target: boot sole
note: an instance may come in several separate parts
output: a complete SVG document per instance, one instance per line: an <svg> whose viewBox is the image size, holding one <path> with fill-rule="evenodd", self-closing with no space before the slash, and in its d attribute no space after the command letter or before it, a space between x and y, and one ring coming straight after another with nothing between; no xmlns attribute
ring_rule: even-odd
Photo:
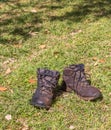
<svg viewBox="0 0 111 130"><path fill-rule="evenodd" d="M100 97L89 97L91 98L87 97L83 97L77 94L77 96L86 101L94 101L98 99Z"/></svg>

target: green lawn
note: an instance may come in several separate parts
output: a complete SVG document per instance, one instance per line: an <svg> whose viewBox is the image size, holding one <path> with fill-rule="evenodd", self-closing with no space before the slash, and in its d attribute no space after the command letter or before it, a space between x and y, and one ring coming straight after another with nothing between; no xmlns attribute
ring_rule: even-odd
<svg viewBox="0 0 111 130"><path fill-rule="evenodd" d="M34 1L24 0L15 1L7 0L0 0L0 86L6 87L7 91L0 91L0 130L110 130L111 128L111 0L93 0L93 2L88 0L32 0ZM37 68L47 68L60 71L61 75L59 85L61 85L63 68L71 64L77 64L82 62L85 66L86 73L90 74L91 84L100 89L103 95L103 100L94 102L87 102L81 99L75 93L64 93L56 98L51 107L50 110L37 109L30 105L30 100L36 88L36 72ZM6 116L11 114L11 119L7 121Z"/></svg>

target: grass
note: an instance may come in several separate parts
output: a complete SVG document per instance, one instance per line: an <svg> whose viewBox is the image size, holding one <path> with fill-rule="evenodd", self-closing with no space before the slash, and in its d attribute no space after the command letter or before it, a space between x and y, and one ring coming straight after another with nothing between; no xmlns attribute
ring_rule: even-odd
<svg viewBox="0 0 111 130"><path fill-rule="evenodd" d="M0 62L0 85L6 87L8 91L0 92L0 129L3 130L70 130L72 125L72 129L77 130L110 130L111 124L110 125L111 119L111 72L111 6L111 1L109 0L104 1L100 0L94 0L93 2L86 0L72 0L62 1L58 0L52 1L49 0L45 1L44 0L38 1L27 1L23 0L17 1L0 0ZM29 102L36 87L36 83L30 83L29 80L32 79L36 79L36 69L46 67L52 70L56 70L60 71L61 75L60 84L62 80L62 73L64 68L70 64L77 64L79 63L84 63L86 72L91 75L91 81L92 85L100 89L103 94L103 100L95 102L87 102L82 100L73 93L63 93L61 96L57 97L49 111L37 109L30 105ZM4 118L8 114L12 115L12 119L8 121Z"/></svg>

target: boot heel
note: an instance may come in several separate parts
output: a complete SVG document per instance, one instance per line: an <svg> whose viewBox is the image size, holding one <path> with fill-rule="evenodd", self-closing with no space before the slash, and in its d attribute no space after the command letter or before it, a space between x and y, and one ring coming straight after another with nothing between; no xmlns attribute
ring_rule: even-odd
<svg viewBox="0 0 111 130"><path fill-rule="evenodd" d="M66 91L68 92L72 92L72 89L71 88L66 86Z"/></svg>

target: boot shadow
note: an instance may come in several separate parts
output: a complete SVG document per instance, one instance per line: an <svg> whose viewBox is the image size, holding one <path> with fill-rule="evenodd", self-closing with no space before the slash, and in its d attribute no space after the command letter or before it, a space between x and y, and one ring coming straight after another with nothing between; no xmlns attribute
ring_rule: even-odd
<svg viewBox="0 0 111 130"><path fill-rule="evenodd" d="M56 102L56 99L61 96L62 96L65 91L66 93L66 85L64 81L63 80L61 84L57 86L57 88L55 92L54 99L53 103Z"/></svg>
<svg viewBox="0 0 111 130"><path fill-rule="evenodd" d="M98 98L94 100L93 100L89 102L96 102L104 100L103 99L103 95L101 94L102 95Z"/></svg>
<svg viewBox="0 0 111 130"><path fill-rule="evenodd" d="M87 81L89 84L90 86L91 84L91 80L89 78Z"/></svg>

